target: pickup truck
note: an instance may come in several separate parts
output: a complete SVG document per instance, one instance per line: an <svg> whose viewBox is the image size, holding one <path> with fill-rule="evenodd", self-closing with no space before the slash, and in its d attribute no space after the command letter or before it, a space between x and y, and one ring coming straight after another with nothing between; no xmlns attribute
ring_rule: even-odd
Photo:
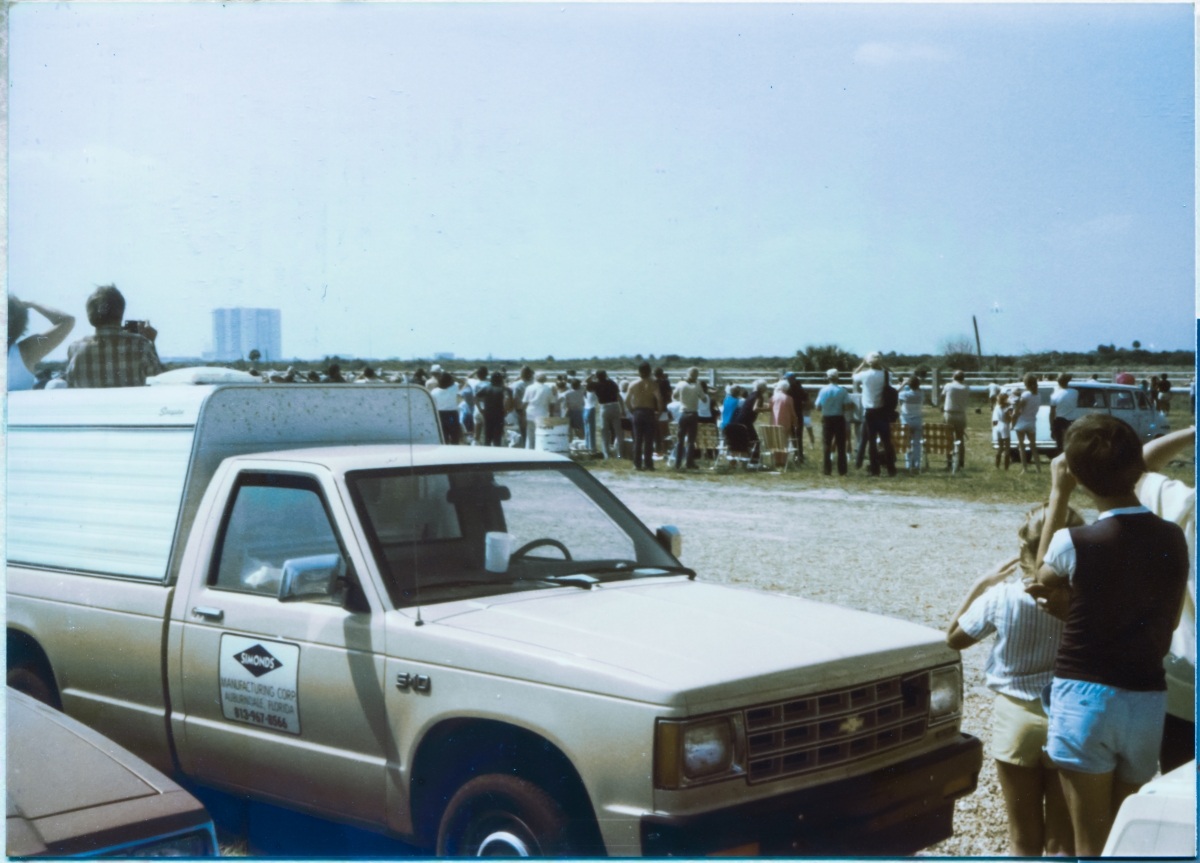
<svg viewBox="0 0 1200 863"><path fill-rule="evenodd" d="M952 835L953 801L974 791L981 762L981 742L961 732L961 657L931 628L800 598L707 583L679 561L681 537L672 527L651 531L583 467L562 456L534 451L444 445L432 400L424 389L404 386L225 386L15 392L8 397L8 682L91 726L161 769L188 781L382 833L444 855L905 854Z"/></svg>

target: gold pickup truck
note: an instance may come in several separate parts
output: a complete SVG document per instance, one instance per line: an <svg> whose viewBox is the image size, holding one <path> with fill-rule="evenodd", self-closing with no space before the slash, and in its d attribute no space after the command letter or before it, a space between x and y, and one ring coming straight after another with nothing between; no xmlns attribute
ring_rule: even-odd
<svg viewBox="0 0 1200 863"><path fill-rule="evenodd" d="M433 400L419 387L171 386L10 394L8 447L8 682L90 725L160 768L194 782L379 832L444 855L907 854L952 835L953 800L974 791L981 762L980 741L960 732L962 674L959 657L935 630L800 598L709 584L679 562L679 532L646 527L589 473L563 456L534 451L442 445Z"/></svg>

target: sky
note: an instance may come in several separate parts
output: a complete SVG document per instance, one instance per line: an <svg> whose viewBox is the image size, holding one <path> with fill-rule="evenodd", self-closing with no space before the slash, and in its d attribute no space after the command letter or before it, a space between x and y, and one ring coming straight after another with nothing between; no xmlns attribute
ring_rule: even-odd
<svg viewBox="0 0 1200 863"><path fill-rule="evenodd" d="M467 357L732 356L787 355L810 344L836 343L851 351L936 352L978 322L984 353L1093 349L1099 344L1190 349L1195 335L1195 154L1193 9L1188 5L397 4L14 4L9 11L8 290L76 315L75 339L90 332L82 304L94 286L115 282L127 296L127 317L152 321L162 356L196 356L212 347L211 309L230 305L280 308L284 356L427 357L442 351Z"/></svg>

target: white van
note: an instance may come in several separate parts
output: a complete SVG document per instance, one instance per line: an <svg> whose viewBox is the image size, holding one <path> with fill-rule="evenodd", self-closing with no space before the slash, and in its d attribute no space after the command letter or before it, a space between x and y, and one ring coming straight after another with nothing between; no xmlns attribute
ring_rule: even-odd
<svg viewBox="0 0 1200 863"><path fill-rule="evenodd" d="M1071 381L1067 387L1078 393L1078 407L1064 418L1073 420L1088 414L1098 413L1109 414L1125 421L1138 432L1144 442L1164 435L1171 431L1170 419L1154 405L1149 393L1137 386L1091 381ZM1050 398L1056 386L1053 381L1041 381L1039 385L1040 406L1037 421L1037 447L1043 454L1057 453L1057 445L1051 433L1050 418ZM1002 387L1010 395L1010 405L1025 389L1024 385L1019 382ZM1016 458L1016 433L1010 438L1014 446L1013 453Z"/></svg>

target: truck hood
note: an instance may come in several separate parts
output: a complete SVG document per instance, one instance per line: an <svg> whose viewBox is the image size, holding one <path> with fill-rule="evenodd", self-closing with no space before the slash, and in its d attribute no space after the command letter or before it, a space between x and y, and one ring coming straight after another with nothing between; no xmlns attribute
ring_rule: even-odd
<svg viewBox="0 0 1200 863"><path fill-rule="evenodd" d="M470 650L454 660L484 672L530 678L536 656L545 659L536 675L541 682L685 708L690 712L736 706L752 695L758 701L859 683L958 659L940 632L908 622L775 593L696 582L677 577L609 583L591 590L559 588L425 608L425 622L460 635L488 640L490 650ZM498 667L479 668L481 660Z"/></svg>

